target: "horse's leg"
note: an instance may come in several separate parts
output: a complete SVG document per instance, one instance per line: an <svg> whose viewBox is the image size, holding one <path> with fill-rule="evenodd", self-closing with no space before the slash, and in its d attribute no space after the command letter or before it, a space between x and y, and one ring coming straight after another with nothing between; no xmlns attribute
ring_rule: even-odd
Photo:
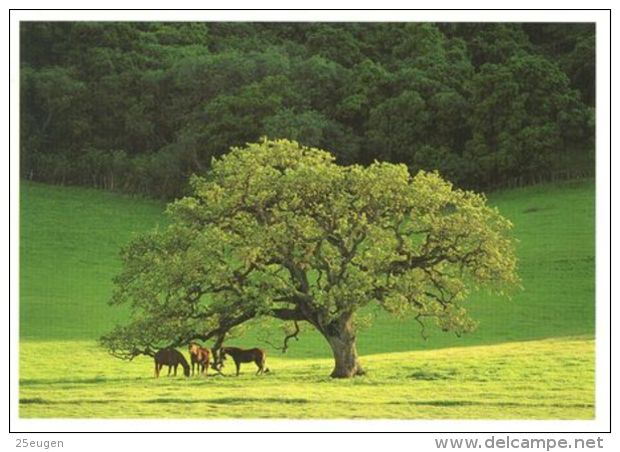
<svg viewBox="0 0 620 452"><path fill-rule="evenodd" d="M174 367L174 374L175 378L177 376L177 372L178 364L175 364Z"/></svg>
<svg viewBox="0 0 620 452"><path fill-rule="evenodd" d="M170 365L168 365L168 376L170 376L172 368L172 366Z"/></svg>
<svg viewBox="0 0 620 452"><path fill-rule="evenodd" d="M158 378L159 377L159 373L158 364L155 360L155 378Z"/></svg>
<svg viewBox="0 0 620 452"><path fill-rule="evenodd" d="M240 363L239 361L235 361L236 369L236 376L239 376L240 370Z"/></svg>
<svg viewBox="0 0 620 452"><path fill-rule="evenodd" d="M262 373L263 369L263 364L261 360L257 359L255 362L255 365L256 363L258 369L257 370L256 375L258 375Z"/></svg>

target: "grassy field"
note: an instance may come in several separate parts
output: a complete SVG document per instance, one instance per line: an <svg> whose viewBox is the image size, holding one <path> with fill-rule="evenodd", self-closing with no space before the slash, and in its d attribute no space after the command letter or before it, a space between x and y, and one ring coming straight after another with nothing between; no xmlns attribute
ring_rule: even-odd
<svg viewBox="0 0 620 452"><path fill-rule="evenodd" d="M20 207L20 338L25 339L95 339L118 319L122 318L122 314L110 308L106 303L112 288L111 279L120 268L119 248L128 242L135 233L151 229L164 220L162 203L133 199L103 191L24 183L21 187Z"/></svg>
<svg viewBox="0 0 620 452"><path fill-rule="evenodd" d="M181 377L152 378L152 359L141 358L129 363L113 360L90 342L28 342L22 345L20 411L21 417L188 418L379 418L424 419L591 419L594 415L594 341L584 338L566 338L538 341L444 349L437 351L402 352L371 355L362 360L369 375L351 380L334 380L328 377L332 364L330 359L297 359L269 357L269 373L255 378L253 365L243 365L241 376ZM32 355L62 358L68 349L71 353L63 360L47 359L35 367L30 366Z"/></svg>
<svg viewBox="0 0 620 452"><path fill-rule="evenodd" d="M508 301L479 293L471 298L469 310L480 323L478 331L461 338L431 330L429 340L422 340L416 322L396 320L376 312L373 326L359 333L358 349L369 375L352 381L333 381L326 377L331 369L330 351L319 336L307 331L284 356L271 352L268 363L273 372L257 379L248 373L238 379L222 377L184 379L152 378L152 362L144 358L128 363L110 358L94 341L126 313L107 306L112 278L119 269L118 248L137 233L165 223L162 204L98 191L23 183L21 193L20 290L20 416L27 417L345 417L424 418L592 418L594 405L594 184L592 180L530 187L491 194L489 201L514 222L524 290ZM242 345L261 345L256 328L232 342ZM38 356L43 349L48 359L43 364Z"/></svg>

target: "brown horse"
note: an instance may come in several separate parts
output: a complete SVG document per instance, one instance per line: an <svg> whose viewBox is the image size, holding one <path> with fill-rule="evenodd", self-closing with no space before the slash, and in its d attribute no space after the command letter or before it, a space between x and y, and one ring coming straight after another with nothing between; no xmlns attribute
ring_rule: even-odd
<svg viewBox="0 0 620 452"><path fill-rule="evenodd" d="M172 368L174 368L174 376L177 376L177 369L180 364L183 368L185 377L189 377L190 373L190 367L186 359L177 349L167 348L166 349L162 349L155 353L154 357L155 365L155 377L159 377L160 371L164 365L168 365L168 374L169 376Z"/></svg>
<svg viewBox="0 0 620 452"><path fill-rule="evenodd" d="M191 374L194 375L196 364L198 367L198 374L203 373L207 374L210 360L210 353L209 349L201 347L200 345L193 343L189 343L188 350L190 355L191 367Z"/></svg>
<svg viewBox="0 0 620 452"><path fill-rule="evenodd" d="M254 348L245 350L237 347L222 347L220 350L220 362L223 366L223 362L226 358L226 355L230 355L234 360L236 368L236 375L238 376L240 372L240 364L245 363L254 362L258 368L256 375L270 371L265 366L266 354L264 350L258 348Z"/></svg>

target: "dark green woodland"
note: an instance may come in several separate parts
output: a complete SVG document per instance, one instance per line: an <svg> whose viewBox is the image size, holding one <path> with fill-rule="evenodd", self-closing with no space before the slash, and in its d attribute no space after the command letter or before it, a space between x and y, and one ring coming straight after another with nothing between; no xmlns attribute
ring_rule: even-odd
<svg viewBox="0 0 620 452"><path fill-rule="evenodd" d="M21 138L21 176L25 179L54 184L86 186L167 199L186 194L188 175L206 173L213 159L231 148L263 138L286 138L334 152L340 164L386 161L406 163L411 171L436 169L460 187L484 190L556 179L594 175L595 24L429 23L179 23L22 22L21 27Z"/></svg>

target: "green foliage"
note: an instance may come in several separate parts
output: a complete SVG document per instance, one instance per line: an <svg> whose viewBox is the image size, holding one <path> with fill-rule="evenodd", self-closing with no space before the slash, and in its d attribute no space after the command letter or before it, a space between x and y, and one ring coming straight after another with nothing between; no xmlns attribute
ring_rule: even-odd
<svg viewBox="0 0 620 452"><path fill-rule="evenodd" d="M463 188L490 188L511 181L550 178L560 170L571 170L571 174L592 173L593 115L584 105L594 106L595 29L591 24L274 23L181 23L23 22L20 29L21 61L21 176L42 182L85 185L171 199L185 194L187 177L208 170L212 157L262 137L297 139L301 144L332 149L340 163L371 163L375 158L405 164L412 170L439 170ZM118 167L109 163L116 151L123 151L127 161ZM92 159L92 151L104 157Z"/></svg>
<svg viewBox="0 0 620 452"><path fill-rule="evenodd" d="M486 181L485 185L492 186L511 175L524 176L541 172L552 166L558 149L567 148L573 135L577 141L589 135L587 120L588 113L584 105L580 103L576 92L569 89L569 80L558 66L539 56L519 56L510 58L504 65L485 64L474 78L472 85L474 104L471 120L473 139L467 143L467 155L481 164L476 170L478 178Z"/></svg>
<svg viewBox="0 0 620 452"><path fill-rule="evenodd" d="M558 64L568 75L574 88L579 90L584 101L590 106L595 106L595 48L595 23L574 23L568 27L559 23L548 23L546 24L524 24L523 28L539 52Z"/></svg>
<svg viewBox="0 0 620 452"><path fill-rule="evenodd" d="M130 305L134 322L107 335L102 341L114 354L124 357L169 345L178 346L196 339L223 339L230 329L256 317L269 316L286 321L306 321L322 334L334 349L333 338L355 345L355 313L372 303L393 314L414 316L422 325L426 319L434 319L442 330L460 334L476 327L463 306L471 292L484 288L501 294L519 284L512 240L507 233L513 225L487 204L484 196L456 189L436 173L421 172L411 177L406 166L376 162L368 167L336 165L331 153L284 140L267 141L236 149L214 161L206 178L192 178L192 194L168 206L171 224L167 229L140 236L123 250L123 271L115 280L117 289L112 302Z"/></svg>

